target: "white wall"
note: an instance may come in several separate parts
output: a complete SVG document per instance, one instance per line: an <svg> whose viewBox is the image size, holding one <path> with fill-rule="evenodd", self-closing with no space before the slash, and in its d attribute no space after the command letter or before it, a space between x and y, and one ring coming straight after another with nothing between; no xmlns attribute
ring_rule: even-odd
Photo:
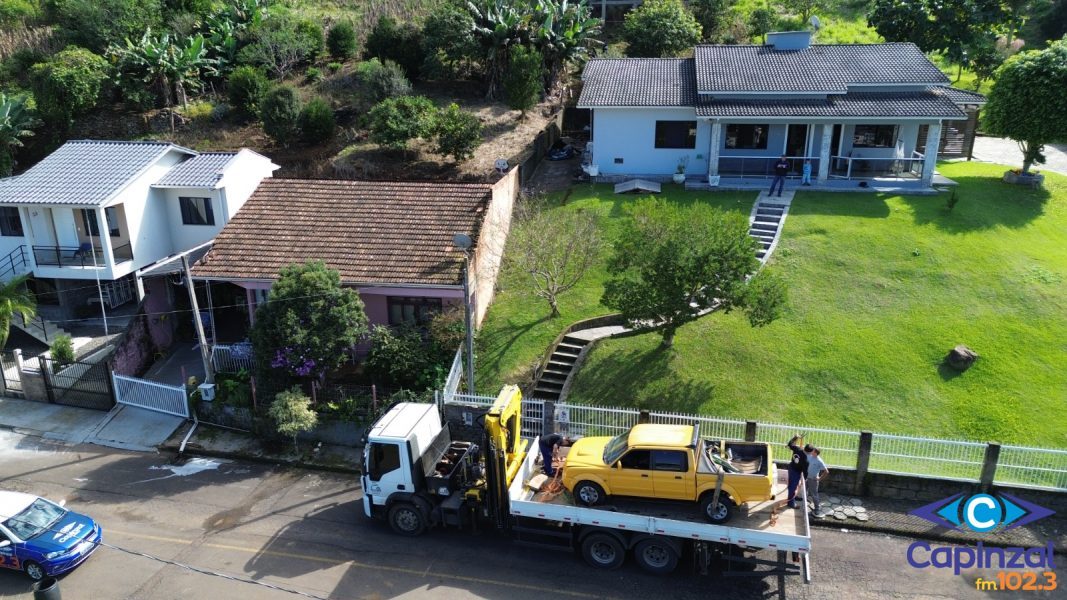
<svg viewBox="0 0 1067 600"><path fill-rule="evenodd" d="M158 201L163 207L165 211L165 219L169 230L172 244L170 253L177 253L194 247L211 240L220 232L226 220L220 191L201 188L175 188L171 189L154 189ZM211 203L214 217L214 225L189 225L183 224L179 197L197 197L208 198Z"/></svg>
<svg viewBox="0 0 1067 600"><path fill-rule="evenodd" d="M172 254L172 242L164 198L160 190L150 187L185 156L177 151L171 151L143 173L122 191L109 205L123 204L125 211L133 253L132 269L138 269Z"/></svg>
<svg viewBox="0 0 1067 600"><path fill-rule="evenodd" d="M255 190L263 179L271 177L273 172L277 167L267 158L246 150L241 150L225 171L225 175L221 182L223 190L224 202L226 209L225 222L229 221L245 203ZM216 212L218 217L223 212Z"/></svg>
<svg viewBox="0 0 1067 600"><path fill-rule="evenodd" d="M686 171L689 174L706 174L708 169L707 158L710 136L710 127L707 121L698 121L692 108L598 108L593 110L593 163L598 165L601 174L670 175L675 173L679 160L685 156L690 157ZM697 133L695 149L655 149L655 125L657 120L683 121L688 120L697 121ZM622 164L615 164L615 158L622 158Z"/></svg>

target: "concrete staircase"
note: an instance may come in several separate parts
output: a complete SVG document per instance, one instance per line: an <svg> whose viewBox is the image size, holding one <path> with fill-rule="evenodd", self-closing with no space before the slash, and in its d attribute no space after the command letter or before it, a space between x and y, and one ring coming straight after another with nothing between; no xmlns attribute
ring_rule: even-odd
<svg viewBox="0 0 1067 600"><path fill-rule="evenodd" d="M781 197L775 196L769 196L763 191L754 204L750 218L750 226L749 233L760 245L757 256L761 263L765 263L778 243L783 223L794 195L793 191L787 191Z"/></svg>
<svg viewBox="0 0 1067 600"><path fill-rule="evenodd" d="M52 341L59 335L64 335L71 336L68 332L54 323L39 316L26 320L19 314L12 315L11 325L18 328L46 345L51 346Z"/></svg>
<svg viewBox="0 0 1067 600"><path fill-rule="evenodd" d="M590 341L569 334L564 336L560 343L556 346L534 388L533 397L539 399L555 401L560 400L565 385L581 352Z"/></svg>

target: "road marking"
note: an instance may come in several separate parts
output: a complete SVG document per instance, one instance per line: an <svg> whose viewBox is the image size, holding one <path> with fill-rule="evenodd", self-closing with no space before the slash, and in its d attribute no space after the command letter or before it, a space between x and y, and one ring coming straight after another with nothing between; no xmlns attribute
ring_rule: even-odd
<svg viewBox="0 0 1067 600"><path fill-rule="evenodd" d="M427 570L423 570L364 563L352 560L342 560L320 556L279 551L257 549L241 546L204 542L200 546L217 549L228 550L279 557L319 562L334 565L348 565L362 569L393 572L426 578L430 577L528 590L582 598L606 598L602 595L577 592L550 587L519 583L494 579L441 573L431 573ZM191 545L197 542L190 540L112 530L110 534L174 544Z"/></svg>

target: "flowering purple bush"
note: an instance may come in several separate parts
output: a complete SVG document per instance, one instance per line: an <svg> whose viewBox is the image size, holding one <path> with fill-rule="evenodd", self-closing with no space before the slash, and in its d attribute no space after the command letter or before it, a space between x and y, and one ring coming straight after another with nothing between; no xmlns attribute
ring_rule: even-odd
<svg viewBox="0 0 1067 600"><path fill-rule="evenodd" d="M282 369L293 375L301 377L306 377L310 375L321 376L322 373L317 372L315 368L318 363L314 358L308 356L306 350L299 349L288 346L277 350L274 357L271 362L271 367L277 369Z"/></svg>

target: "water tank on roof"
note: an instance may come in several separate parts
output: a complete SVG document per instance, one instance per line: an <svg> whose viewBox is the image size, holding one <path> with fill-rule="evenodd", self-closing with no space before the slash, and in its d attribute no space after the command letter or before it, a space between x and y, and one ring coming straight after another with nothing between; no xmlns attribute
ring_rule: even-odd
<svg viewBox="0 0 1067 600"><path fill-rule="evenodd" d="M810 46L811 40L812 32L808 31L789 31L785 32L771 32L766 35L766 44L773 47L774 51L793 51L806 49Z"/></svg>

